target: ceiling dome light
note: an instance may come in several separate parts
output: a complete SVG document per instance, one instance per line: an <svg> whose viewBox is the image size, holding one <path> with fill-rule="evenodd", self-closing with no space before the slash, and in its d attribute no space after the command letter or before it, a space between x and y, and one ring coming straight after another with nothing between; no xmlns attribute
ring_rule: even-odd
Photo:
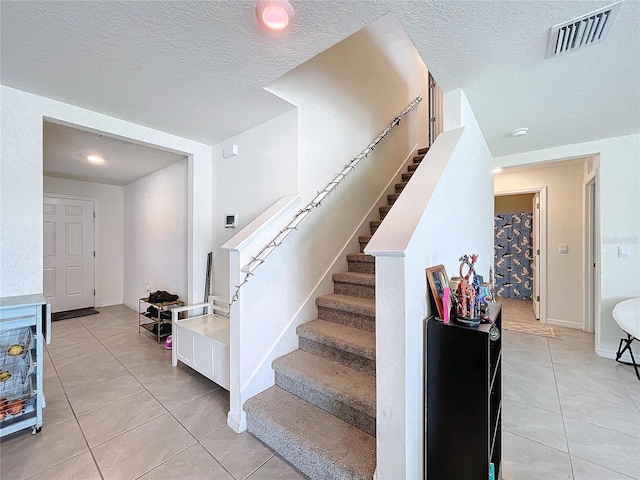
<svg viewBox="0 0 640 480"><path fill-rule="evenodd" d="M514 130L509 134L513 137L517 137L522 136L527 134L529 129L527 128L519 128Z"/></svg>
<svg viewBox="0 0 640 480"><path fill-rule="evenodd" d="M104 159L101 157L97 155L88 155L87 158L88 161L93 164L100 165L104 163Z"/></svg>
<svg viewBox="0 0 640 480"><path fill-rule="evenodd" d="M260 0L256 7L256 13L259 23L269 30L279 32L285 30L290 24L293 18L294 12L293 8L287 0Z"/></svg>

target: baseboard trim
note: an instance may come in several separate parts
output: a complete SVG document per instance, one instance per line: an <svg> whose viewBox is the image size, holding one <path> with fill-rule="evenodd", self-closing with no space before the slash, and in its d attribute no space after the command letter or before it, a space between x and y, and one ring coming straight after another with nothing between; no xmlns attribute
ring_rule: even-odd
<svg viewBox="0 0 640 480"><path fill-rule="evenodd" d="M113 306L123 304L123 302L121 301L117 301L109 300L111 301L107 301L101 302L94 307L97 308Z"/></svg>
<svg viewBox="0 0 640 480"><path fill-rule="evenodd" d="M583 325L578 323L570 322L565 320L550 318L548 317L546 322L548 326L549 325L579 330L583 330Z"/></svg>
<svg viewBox="0 0 640 480"><path fill-rule="evenodd" d="M596 348L596 354L601 357L610 359L615 360L616 358L617 350L608 350L604 349ZM626 352L622 355L621 360L625 362L631 362L631 358L628 352ZM636 358L636 362L640 361L638 357L640 354L638 356L634 351L634 355Z"/></svg>
<svg viewBox="0 0 640 480"><path fill-rule="evenodd" d="M246 420L246 413L243 411L240 412L240 418L232 412L228 411L227 424L234 432L238 433L242 433L247 429Z"/></svg>

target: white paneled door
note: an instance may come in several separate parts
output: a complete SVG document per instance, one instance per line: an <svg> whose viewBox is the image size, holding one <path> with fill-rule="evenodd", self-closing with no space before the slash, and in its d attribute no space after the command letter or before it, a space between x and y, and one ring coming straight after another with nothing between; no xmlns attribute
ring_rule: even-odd
<svg viewBox="0 0 640 480"><path fill-rule="evenodd" d="M90 307L94 307L94 201L45 196L43 208L44 218L44 262L43 275L44 295L50 304L53 312L57 312Z"/></svg>

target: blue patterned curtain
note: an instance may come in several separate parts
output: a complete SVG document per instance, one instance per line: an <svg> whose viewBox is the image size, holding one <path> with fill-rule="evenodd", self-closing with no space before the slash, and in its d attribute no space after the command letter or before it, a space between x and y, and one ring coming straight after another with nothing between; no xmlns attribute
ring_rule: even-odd
<svg viewBox="0 0 640 480"><path fill-rule="evenodd" d="M532 233L532 213L517 212L515 213L504 213L496 214L494 223L495 237L495 254L494 252L496 294L503 297L523 299L532 299L533 275L531 263L533 256Z"/></svg>

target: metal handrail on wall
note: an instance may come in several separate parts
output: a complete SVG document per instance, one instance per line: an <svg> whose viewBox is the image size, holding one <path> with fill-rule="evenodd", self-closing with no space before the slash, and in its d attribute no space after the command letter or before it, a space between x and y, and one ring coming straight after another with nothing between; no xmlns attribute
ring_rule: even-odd
<svg viewBox="0 0 640 480"><path fill-rule="evenodd" d="M353 171L358 163L369 155L380 142L386 138L393 129L400 124L401 120L408 114L416 109L423 99L423 96L418 96L397 116L386 127L362 152L351 160L317 195L317 196L295 215L291 222L283 229L246 265L240 270L246 275L240 284L236 286L236 290L231 300L230 305L239 299L239 293L242 286L248 282L253 273L266 259L286 238L292 231L297 229L300 224L309 214L313 209L319 207L324 199L345 179L347 175Z"/></svg>

